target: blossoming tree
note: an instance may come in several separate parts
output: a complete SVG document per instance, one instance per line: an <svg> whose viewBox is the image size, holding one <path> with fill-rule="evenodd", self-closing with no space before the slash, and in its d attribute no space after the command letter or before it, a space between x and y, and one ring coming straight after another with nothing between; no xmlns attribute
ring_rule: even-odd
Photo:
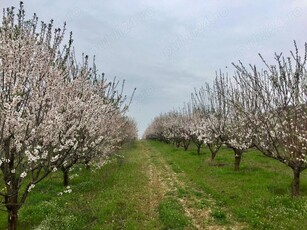
<svg viewBox="0 0 307 230"><path fill-rule="evenodd" d="M299 55L298 49L295 42L295 53L291 52L291 57L286 58L281 54L275 54L276 65L268 65L260 55L267 69L259 72L256 67L251 65L250 71L241 63L234 65L237 70L236 78L238 86L236 100L233 100L233 105L238 115L244 117L253 131L253 137L255 146L265 155L278 160L289 167L293 170L292 195L298 197L300 188L300 175L303 170L307 168L307 161L306 157L307 151L306 141L307 135L307 110L306 105L307 101L306 92L307 75L306 71L307 49L307 44L305 44L305 53L303 57Z"/></svg>
<svg viewBox="0 0 307 230"><path fill-rule="evenodd" d="M18 211L25 202L28 195L35 185L52 172L68 164L76 158L87 156L94 152L97 157L99 151L91 151L99 146L107 152L111 152L118 147L123 136L119 133L125 123L122 112L119 108L120 98L116 99L115 95L114 84L96 78L95 69L88 67L87 57L79 68L74 59L71 35L67 44L63 45L65 26L61 29L54 29L52 21L48 24L42 22L40 26L36 14L31 20L26 20L22 2L16 15L13 7L5 10L0 28L0 163L0 167L3 177L3 188L0 194L4 198L3 202L8 212L8 229L16 229L18 217ZM106 91L113 95L109 97ZM112 133L113 127L116 131Z"/></svg>
<svg viewBox="0 0 307 230"><path fill-rule="evenodd" d="M239 170L242 156L244 151L245 151L252 146L252 141L251 130L247 128L246 123L242 116L238 116L232 105L229 101L233 96L232 84L228 76L220 72L217 76L212 86L208 84L197 93L196 97L200 104L199 106L207 119L206 126L208 135L207 142L212 155L213 160L222 143L233 150L235 155L234 170Z"/></svg>

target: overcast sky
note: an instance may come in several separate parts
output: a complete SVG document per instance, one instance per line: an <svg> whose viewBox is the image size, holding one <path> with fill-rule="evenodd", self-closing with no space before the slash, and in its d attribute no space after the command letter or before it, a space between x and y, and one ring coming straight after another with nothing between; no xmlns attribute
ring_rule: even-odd
<svg viewBox="0 0 307 230"><path fill-rule="evenodd" d="M193 90L214 79L216 70L234 72L231 63L241 60L245 63L261 64L257 53L261 53L269 61L273 60L274 52L283 52L289 55L289 50L293 48L293 40L296 40L302 52L304 44L307 40L307 0L278 1L208 0L173 1L143 0L100 0L82 0L24 0L27 17L31 17L35 11L40 20L48 21L53 18L56 26L61 26L66 20L68 31L73 31L74 43L77 53L85 53L96 56L97 67L111 80L115 75L120 80L126 79L126 94L132 93L134 87L138 88L128 114L136 119L141 134L155 116L181 106L188 101ZM0 0L0 7L18 6L19 1L11 0Z"/></svg>

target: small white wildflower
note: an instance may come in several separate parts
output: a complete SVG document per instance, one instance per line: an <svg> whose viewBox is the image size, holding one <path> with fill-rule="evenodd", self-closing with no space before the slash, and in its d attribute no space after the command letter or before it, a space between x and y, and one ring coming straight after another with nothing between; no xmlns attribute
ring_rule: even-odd
<svg viewBox="0 0 307 230"><path fill-rule="evenodd" d="M57 170L57 168L55 166L52 170L52 172L56 172Z"/></svg>
<svg viewBox="0 0 307 230"><path fill-rule="evenodd" d="M72 189L68 189L63 192L65 193L71 193L72 191Z"/></svg>
<svg viewBox="0 0 307 230"><path fill-rule="evenodd" d="M31 184L28 189L28 193L29 192L35 187L35 184Z"/></svg>
<svg viewBox="0 0 307 230"><path fill-rule="evenodd" d="M27 173L26 172L22 172L24 173L21 173L20 177L22 178L26 177Z"/></svg>
<svg viewBox="0 0 307 230"><path fill-rule="evenodd" d="M11 172L12 173L14 174L15 173L15 169L12 169Z"/></svg>

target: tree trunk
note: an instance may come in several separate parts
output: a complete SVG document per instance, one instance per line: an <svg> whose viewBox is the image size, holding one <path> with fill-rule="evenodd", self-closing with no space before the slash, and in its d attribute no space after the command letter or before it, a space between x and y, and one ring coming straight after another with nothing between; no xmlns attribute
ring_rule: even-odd
<svg viewBox="0 0 307 230"><path fill-rule="evenodd" d="M292 189L292 196L294 197L298 197L300 194L300 175L301 171L298 169L293 169L294 177L293 176Z"/></svg>
<svg viewBox="0 0 307 230"><path fill-rule="evenodd" d="M18 215L18 211L20 207L20 206L18 203L18 190L16 186L16 189L13 183L13 188L10 192L11 195L6 195L4 204L5 203L8 214L8 230L15 230L17 229Z"/></svg>
<svg viewBox="0 0 307 230"><path fill-rule="evenodd" d="M17 229L18 215L18 209L16 208L12 208L12 209L8 211L8 230L15 230Z"/></svg>
<svg viewBox="0 0 307 230"><path fill-rule="evenodd" d="M87 171L88 170L89 172L90 168L90 159L86 159L85 162L85 166Z"/></svg>
<svg viewBox="0 0 307 230"><path fill-rule="evenodd" d="M217 153L218 152L215 151L211 152L211 161L214 161L215 157L216 157Z"/></svg>
<svg viewBox="0 0 307 230"><path fill-rule="evenodd" d="M63 177L63 184L65 187L69 185L69 169L63 168L62 167Z"/></svg>
<svg viewBox="0 0 307 230"><path fill-rule="evenodd" d="M235 171L239 171L240 170L240 166L242 155L242 151L237 149L234 149L235 153L235 160L234 169Z"/></svg>
<svg viewBox="0 0 307 230"><path fill-rule="evenodd" d="M183 141L184 152L185 151L187 151L190 144L190 140L185 140L187 141Z"/></svg>
<svg viewBox="0 0 307 230"><path fill-rule="evenodd" d="M218 147L213 148L212 144L207 144L207 146L209 149L211 153L211 162L214 161L215 158L221 146L222 145L216 146Z"/></svg>
<svg viewBox="0 0 307 230"><path fill-rule="evenodd" d="M200 155L200 153L201 145L198 145L197 148L197 154Z"/></svg>

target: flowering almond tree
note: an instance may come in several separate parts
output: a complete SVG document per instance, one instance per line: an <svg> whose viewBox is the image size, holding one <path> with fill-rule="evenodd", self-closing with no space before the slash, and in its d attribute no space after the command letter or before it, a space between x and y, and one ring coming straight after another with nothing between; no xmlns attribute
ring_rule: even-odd
<svg viewBox="0 0 307 230"><path fill-rule="evenodd" d="M207 121L204 121L207 130L208 136L206 139L207 144L212 154L212 158L213 160L222 143L233 150L235 154L234 170L239 170L243 152L252 146L252 137L250 134L250 129L247 129L246 123L241 116L238 116L229 101L233 94L230 81L226 75L219 73L216 78L212 87L208 84L195 95L200 104L200 107L203 111Z"/></svg>
<svg viewBox="0 0 307 230"><path fill-rule="evenodd" d="M162 114L155 119L145 132L145 138L150 139L155 139L164 141L168 143L173 143L178 147L182 146L186 151L191 141L189 129L190 123L189 116L187 116L186 111L182 110L183 111L177 110L179 111L172 111L165 114Z"/></svg>
<svg viewBox="0 0 307 230"><path fill-rule="evenodd" d="M222 145L223 144L221 140L220 135L224 122L223 116L217 116L216 108L218 107L218 104L216 103L215 96L211 87L207 82L205 86L201 88L197 93L196 89L193 95L192 93L192 99L198 111L202 114L202 118L197 131L198 135L198 139L200 139L206 144L209 149L211 153L211 161L213 161Z"/></svg>
<svg viewBox="0 0 307 230"><path fill-rule="evenodd" d="M71 35L67 44L62 46L65 29L53 29L52 21L48 24L42 22L39 27L37 15L29 20L25 20L25 13L21 2L18 14L14 13L14 8L5 9L0 30L0 167L3 177L3 187L1 194L4 198L3 202L8 212L8 229L16 229L18 217L18 211L24 203L30 191L51 172L67 167L75 161L89 161L107 153L111 153L119 147L122 139L130 134L121 131L127 123L123 117L128 105L121 106L124 100L120 91L114 90L118 84L114 82L107 82L102 78L97 77L95 65L91 69L88 65L88 58L84 57L82 64L77 65L74 59Z"/></svg>
<svg viewBox="0 0 307 230"><path fill-rule="evenodd" d="M178 138L180 142L180 144L184 149L185 151L189 149L188 148L191 142L190 128L191 126L191 113L190 109L188 105L187 105L182 108L183 109L178 110L176 114L177 114L176 120L175 120L178 126Z"/></svg>
<svg viewBox="0 0 307 230"><path fill-rule="evenodd" d="M237 96L233 103L238 115L244 117L253 131L253 137L255 146L263 153L267 156L278 160L289 167L293 170L292 195L298 197L300 188L300 173L307 168L307 161L306 157L307 151L307 109L306 105L307 101L306 92L307 75L306 70L307 48L307 44L305 44L305 54L303 58L298 54L298 49L295 42L295 53L291 52L291 57L286 58L281 54L275 54L276 65L268 65L260 55L267 68L263 71L258 72L255 66L251 66L251 71L248 71L242 63L238 65L234 65L237 70L236 78L238 86L236 92Z"/></svg>
<svg viewBox="0 0 307 230"><path fill-rule="evenodd" d="M42 23L38 32L38 19L35 15L31 20L26 21L22 3L16 16L13 8L5 9L0 30L0 115L0 165L3 176L4 190L1 194L4 198L3 202L8 212L8 229L16 229L18 211L26 199L28 194L35 185L44 178L55 168L64 161L63 151L74 147L72 142L59 143L59 138L54 135L58 126L58 104L54 99L59 92L62 80L67 71L63 66L70 51L71 39L65 49L59 50L64 34L65 28L53 30L52 22L48 24Z"/></svg>
<svg viewBox="0 0 307 230"><path fill-rule="evenodd" d="M129 106L124 104L122 93L117 93L116 88L118 84L114 82L107 82L103 77L97 77L95 65L91 68L88 67L88 59L85 55L81 68L75 65L73 71L66 82L63 82L63 85L67 84L64 95L58 94L58 101L62 100L59 108L59 112L63 120L63 125L58 130L58 136L61 137L61 141L69 141L74 144L72 149L67 149L64 162L61 166L64 179L64 185L67 186L69 182L69 169L77 163L85 163L88 169L90 161L101 157L105 157L106 153L106 149L118 149L122 139L120 137L126 121L122 118Z"/></svg>
<svg viewBox="0 0 307 230"><path fill-rule="evenodd" d="M128 117L124 117L124 125L123 132L120 132L122 141L121 145L126 144L124 143L129 143L133 141L138 139L138 132L137 123L132 119Z"/></svg>
<svg viewBox="0 0 307 230"><path fill-rule="evenodd" d="M205 137L207 133L203 127L203 119L201 111L195 110L190 114L190 119L189 134L191 139L196 146L198 155L200 155L200 151L201 147L205 142Z"/></svg>
<svg viewBox="0 0 307 230"><path fill-rule="evenodd" d="M169 136L170 136L168 128L168 127L165 126L169 123L167 123L168 116L167 118L166 114L160 114L159 116L155 117L153 121L151 123L146 129L143 135L144 140L145 139L149 139L156 140L168 143L170 143Z"/></svg>
<svg viewBox="0 0 307 230"><path fill-rule="evenodd" d="M197 141L201 143L198 144L205 144L208 148L211 154L211 161L213 161L222 145L221 139L217 137L212 131L211 127L212 123L211 122L215 119L212 117L204 117L204 115L201 116L203 116L197 126L193 126L195 127L194 130L192 125L192 127L193 133L192 131L193 136L196 136L193 138L197 138Z"/></svg>

